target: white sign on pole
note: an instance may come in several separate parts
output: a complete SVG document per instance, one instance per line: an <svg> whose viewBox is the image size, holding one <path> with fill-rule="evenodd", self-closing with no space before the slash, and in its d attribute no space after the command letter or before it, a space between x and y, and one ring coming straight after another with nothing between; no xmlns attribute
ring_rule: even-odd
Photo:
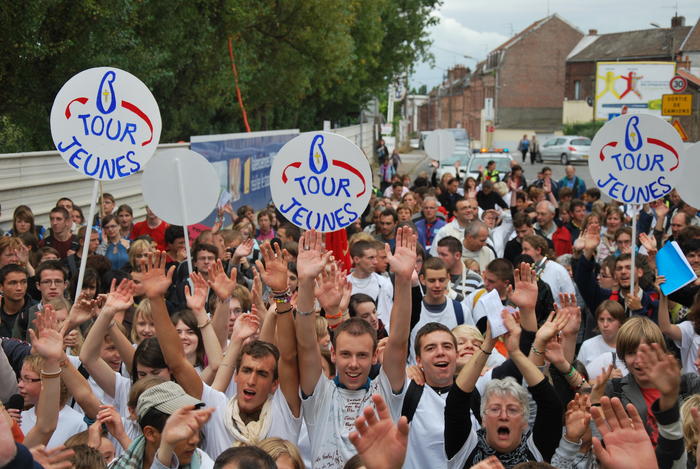
<svg viewBox="0 0 700 469"><path fill-rule="evenodd" d="M606 123L594 137L588 162L591 175L594 182L604 195L625 203L640 204L659 199L671 191L680 172L679 165L685 158L684 145L675 129L662 119L648 115L633 114L618 117Z"/></svg>
<svg viewBox="0 0 700 469"><path fill-rule="evenodd" d="M142 187L144 199L151 210L160 218L171 224L186 226L197 223L209 216L219 200L220 188L219 179L213 166L201 155L188 149L180 148L158 152L145 167L142 177ZM182 176L182 184L179 183Z"/></svg>
<svg viewBox="0 0 700 469"><path fill-rule="evenodd" d="M677 176L675 180L675 187L683 201L696 208L700 207L700 193L698 179L698 175L700 175L700 142L697 142L686 149L686 156L681 160Z"/></svg>
<svg viewBox="0 0 700 469"><path fill-rule="evenodd" d="M78 172L97 180L113 180L123 178L139 171L154 153L159 141L161 129L161 118L156 101L149 89L137 78L128 72L112 67L99 67L85 70L70 78L59 91L54 101L50 118L53 141L64 160Z"/></svg>
<svg viewBox="0 0 700 469"><path fill-rule="evenodd" d="M270 174L270 183L272 198L277 208L287 220L304 229L314 229L321 232L332 232L345 228L359 218L368 204L372 189L372 175L368 160L362 151L349 140L337 134L322 132L310 132L302 134L286 143L275 156Z"/></svg>
<svg viewBox="0 0 700 469"><path fill-rule="evenodd" d="M453 134L446 130L439 129L432 132L428 135L424 144L424 148L427 155L431 158L440 161L447 159L455 152L456 143Z"/></svg>

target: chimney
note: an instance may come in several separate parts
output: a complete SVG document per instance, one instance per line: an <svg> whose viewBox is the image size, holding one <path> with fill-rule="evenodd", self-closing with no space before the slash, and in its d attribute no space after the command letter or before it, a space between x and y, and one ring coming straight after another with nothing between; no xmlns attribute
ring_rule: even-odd
<svg viewBox="0 0 700 469"><path fill-rule="evenodd" d="M593 36L593 35L597 35L598 34L598 30L596 29L589 29L588 31L588 35Z"/></svg>
<svg viewBox="0 0 700 469"><path fill-rule="evenodd" d="M672 28L677 27L681 27L685 26L685 17L683 16L677 16L677 15L673 17L672 16L671 25Z"/></svg>

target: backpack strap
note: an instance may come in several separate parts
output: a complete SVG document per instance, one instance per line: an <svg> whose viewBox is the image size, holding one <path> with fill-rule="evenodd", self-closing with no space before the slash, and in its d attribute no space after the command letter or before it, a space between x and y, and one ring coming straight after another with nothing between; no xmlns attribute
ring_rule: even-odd
<svg viewBox="0 0 700 469"><path fill-rule="evenodd" d="M486 289L482 288L475 293L474 298L472 304L472 309L475 307L479 300L482 295L486 293Z"/></svg>
<svg viewBox="0 0 700 469"><path fill-rule="evenodd" d="M425 386L418 385L415 381L411 380L409 384L405 395L401 412L401 415L406 416L409 423L410 423L416 411L422 395Z"/></svg>
<svg viewBox="0 0 700 469"><path fill-rule="evenodd" d="M464 323L464 312L461 303L453 299L452 301L456 320L458 325L460 325Z"/></svg>

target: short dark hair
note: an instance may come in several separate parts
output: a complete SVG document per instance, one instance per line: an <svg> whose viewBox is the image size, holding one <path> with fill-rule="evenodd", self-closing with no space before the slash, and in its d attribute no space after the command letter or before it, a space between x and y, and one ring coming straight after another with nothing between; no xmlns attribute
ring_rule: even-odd
<svg viewBox="0 0 700 469"><path fill-rule="evenodd" d="M115 197L110 193L106 193L105 191L99 199L101 203L104 200L109 200L113 203L115 203Z"/></svg>
<svg viewBox="0 0 700 469"><path fill-rule="evenodd" d="M38 265L36 269L35 274L37 281L41 281L41 274L44 272L42 271L53 270L62 272L64 281L67 280L67 273L63 266L62 262L59 260L46 260Z"/></svg>
<svg viewBox="0 0 700 469"><path fill-rule="evenodd" d="M293 224L288 222L281 224L280 229L284 229L286 236L292 239L296 242L299 242L301 235L300 228Z"/></svg>
<svg viewBox="0 0 700 469"><path fill-rule="evenodd" d="M50 212L50 214L56 213L60 213L65 219L69 219L71 218L69 213L68 210L61 206L57 206L53 208L52 208Z"/></svg>
<svg viewBox="0 0 700 469"><path fill-rule="evenodd" d="M239 469L277 469L276 463L270 455L260 448L256 446L240 446L238 447L228 448L217 457L214 464L213 469L222 469L226 466L233 463Z"/></svg>
<svg viewBox="0 0 700 469"><path fill-rule="evenodd" d="M492 261L488 264L484 270L486 270L492 273L502 281L509 281L512 286L514 284L513 273L513 266L509 260L502 258L497 258Z"/></svg>
<svg viewBox="0 0 700 469"><path fill-rule="evenodd" d="M451 337L456 350L457 346L457 342L455 337L451 330L443 324L435 322L429 322L421 327L417 332L415 337L414 346L415 355L420 357L421 345L421 341L423 337L434 332L438 331L447 332Z"/></svg>
<svg viewBox="0 0 700 469"><path fill-rule="evenodd" d="M420 274L424 276L427 270L443 270L447 271L446 265L443 260L438 257L430 257L424 261Z"/></svg>
<svg viewBox="0 0 700 469"><path fill-rule="evenodd" d="M585 210L586 205L582 200L578 199L573 199L570 203L570 205L568 211L572 214L576 208L579 207L583 207Z"/></svg>
<svg viewBox="0 0 700 469"><path fill-rule="evenodd" d="M381 212L380 217L384 217L391 216L393 219L394 223L398 223L398 215L396 211L392 208L386 208Z"/></svg>
<svg viewBox="0 0 700 469"><path fill-rule="evenodd" d="M391 187L394 188L400 187L403 188L403 184L401 182L397 181L393 182L395 183L392 183Z"/></svg>
<svg viewBox="0 0 700 469"><path fill-rule="evenodd" d="M147 411L145 415L138 420L138 422L143 432L146 426L150 426L154 428L160 432L162 432L167 420L171 416L159 410L155 407L153 407Z"/></svg>
<svg viewBox="0 0 700 469"><path fill-rule="evenodd" d="M124 211L128 213L133 216L133 211L132 207L127 204L122 204L117 208L116 213L118 214Z"/></svg>
<svg viewBox="0 0 700 469"><path fill-rule="evenodd" d="M364 256L365 251L369 249L373 249L372 243L369 241L361 240L352 244L350 248L350 256L354 258L355 257L360 257Z"/></svg>
<svg viewBox="0 0 700 469"><path fill-rule="evenodd" d="M238 372L244 356L248 355L254 358L263 358L269 356L273 356L275 360L275 366L273 372L273 377L275 380L279 378L278 369L278 365L280 354L279 349L274 344L260 340L256 340L246 344L241 350L236 360L235 367L235 371Z"/></svg>
<svg viewBox="0 0 700 469"><path fill-rule="evenodd" d="M438 241L438 247L447 247L450 252L453 253L462 252L462 243L458 239L453 236L446 236Z"/></svg>
<svg viewBox="0 0 700 469"><path fill-rule="evenodd" d="M370 296L366 294L362 293L354 293L350 298L348 307L349 317L356 317L357 315L356 306L363 303L368 303L370 302L376 306L376 301Z"/></svg>
<svg viewBox="0 0 700 469"><path fill-rule="evenodd" d="M200 252L205 251L209 252L213 254L218 258L219 254L218 248L216 246L206 243L200 243L202 244L197 244L192 253L192 257L195 262Z"/></svg>
<svg viewBox="0 0 700 469"><path fill-rule="evenodd" d="M525 213L517 213L513 218L513 224L514 228L519 228L525 226L531 227L533 224L532 219Z"/></svg>
<svg viewBox="0 0 700 469"><path fill-rule="evenodd" d="M376 351L377 343L377 334L375 329L366 321L357 317L353 317L343 322L336 328L332 338L332 344L335 349L336 345L337 339L343 331L344 332L352 336L361 336L367 334L372 338L373 344L372 352Z"/></svg>
<svg viewBox="0 0 700 469"><path fill-rule="evenodd" d="M689 238L691 239L684 240L682 244L681 242L680 244L681 249L685 255L686 254L700 250L700 239L694 238Z"/></svg>
<svg viewBox="0 0 700 469"><path fill-rule="evenodd" d="M598 188L592 187L593 188L588 188L585 192L586 195L597 200L601 198L601 192Z"/></svg>
<svg viewBox="0 0 700 469"><path fill-rule="evenodd" d="M20 273L24 274L27 280L29 276L27 270L19 265L15 264L8 264L0 269L0 285L3 284L7 276L11 273Z"/></svg>
<svg viewBox="0 0 700 469"><path fill-rule="evenodd" d="M140 364L151 368L164 369L169 369L158 342L157 338L153 337L149 337L142 340L142 341L137 347L134 353L131 372L132 384L136 383L139 379L137 371L137 365Z"/></svg>
<svg viewBox="0 0 700 469"><path fill-rule="evenodd" d="M177 239L185 237L184 229L182 226L174 225L170 225L165 229L164 237L166 244L170 244L174 243Z"/></svg>

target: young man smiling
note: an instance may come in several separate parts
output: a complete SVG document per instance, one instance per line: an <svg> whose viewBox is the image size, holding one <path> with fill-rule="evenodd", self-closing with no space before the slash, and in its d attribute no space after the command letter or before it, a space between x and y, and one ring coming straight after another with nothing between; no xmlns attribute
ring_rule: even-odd
<svg viewBox="0 0 700 469"><path fill-rule="evenodd" d="M396 300L393 305L391 333L384 351L382 367L375 381L368 378L371 366L377 361L376 332L368 322L355 317L339 325L335 331L331 356L338 374L331 381L322 374L321 357L315 335L315 317L313 313L315 278L326 269L331 253L322 251L321 243L322 234L312 231L305 233L300 242L297 265L299 280L296 326L303 413L308 429L311 446L311 461L315 469L341 468L357 452L347 437L354 428L353 422L371 402L372 394L380 394L387 403L394 420L398 419L405 387L405 363L409 324L411 277L414 269L416 256L416 237L408 227L402 227L397 232L395 254L387 253L392 270L396 278ZM325 310L328 316L338 312ZM338 294L337 305L342 295Z"/></svg>

